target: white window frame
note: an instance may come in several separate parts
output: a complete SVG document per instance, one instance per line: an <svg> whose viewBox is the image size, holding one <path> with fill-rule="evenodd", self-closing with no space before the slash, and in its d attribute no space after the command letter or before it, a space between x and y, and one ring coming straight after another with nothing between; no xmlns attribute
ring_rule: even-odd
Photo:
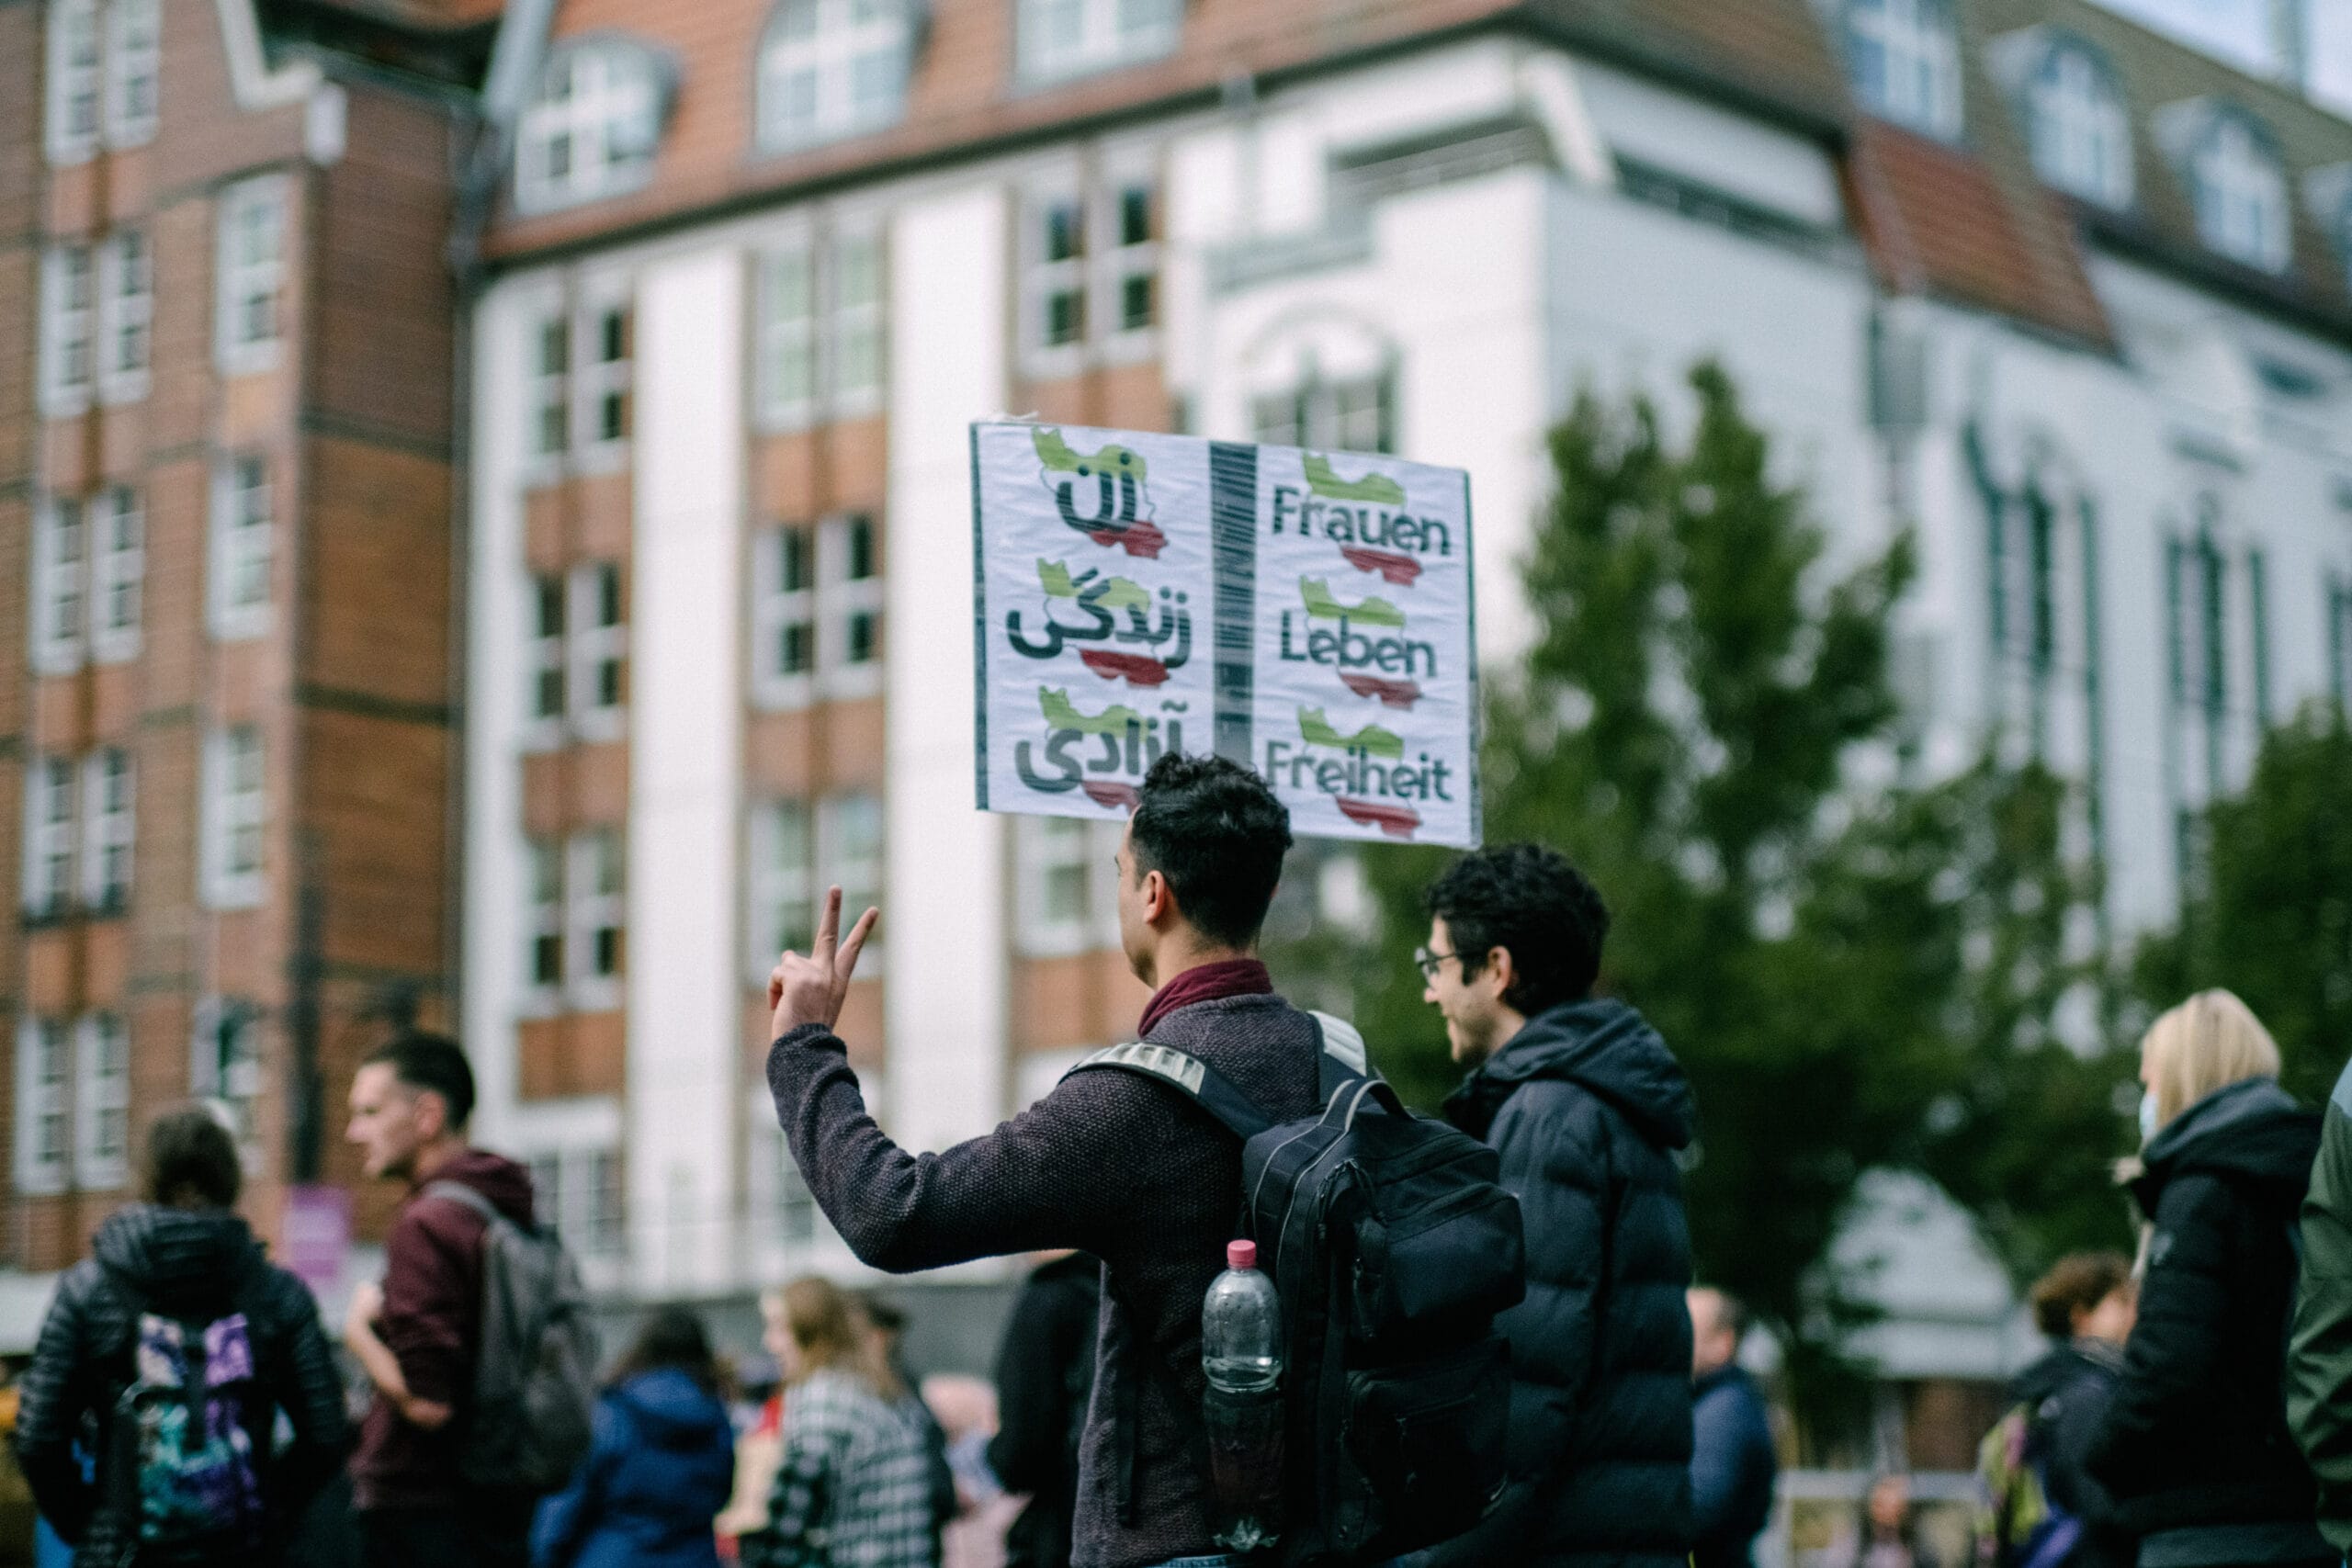
<svg viewBox="0 0 2352 1568"><path fill-rule="evenodd" d="M20 1194L55 1194L66 1189L71 1168L72 1127L68 1100L73 1073L73 1032L67 1020L27 1015L19 1019L17 1045L16 1184Z"/></svg>
<svg viewBox="0 0 2352 1568"><path fill-rule="evenodd" d="M569 416L574 462L583 468L610 468L624 460L633 432L633 362L635 324L632 306L625 292L613 288L600 291L585 300L575 317L570 360L572 406ZM608 401L619 409L619 433L612 436L603 434L604 413ZM606 324L616 321L620 339L618 357L605 357Z"/></svg>
<svg viewBox="0 0 2352 1568"><path fill-rule="evenodd" d="M545 1016L560 1010L567 973L567 939L564 894L564 845L560 839L526 840L521 885L524 899L524 939L521 973L522 1010L526 1016ZM537 971L539 943L550 938L554 941L555 973L551 978L542 980Z"/></svg>
<svg viewBox="0 0 2352 1568"><path fill-rule="evenodd" d="M74 1031L76 1065L74 1162L76 1185L86 1191L116 1190L127 1183L129 1173L130 1042L126 1021L119 1012L91 1012L81 1017Z"/></svg>
<svg viewBox="0 0 2352 1568"><path fill-rule="evenodd" d="M1030 373L1043 377L1070 374L1092 358L1119 363L1147 357L1154 351L1164 307L1161 268L1165 197L1155 152L1139 150L1106 159L1088 175L1070 169L1033 180L1023 196L1022 240L1021 339ZM1079 317L1074 335L1049 342L1056 299L1076 299ZM1149 320L1130 326L1126 312L1127 284L1145 279L1150 290ZM1125 231L1129 197L1139 193L1148 209L1148 237L1131 242ZM1057 257L1057 214L1067 212L1076 252Z"/></svg>
<svg viewBox="0 0 2352 1568"><path fill-rule="evenodd" d="M763 153L782 153L838 141L886 129L902 119L911 67L914 29L906 0L781 0L762 35L756 58L757 145ZM888 96L871 104L859 101L861 67L895 73ZM786 118L785 85L795 77L807 84L810 110L805 118ZM788 26L801 17L808 20L805 33Z"/></svg>
<svg viewBox="0 0 2352 1568"><path fill-rule="evenodd" d="M1257 395L1251 404L1254 438L1262 444L1296 446L1312 450L1376 454L1395 452L1395 371L1392 365L1368 374L1328 378L1311 370L1306 378L1286 389Z"/></svg>
<svg viewBox="0 0 2352 1568"><path fill-rule="evenodd" d="M46 18L46 150L50 164L62 166L85 161L99 149L104 116L105 51L103 23L98 0L51 0ZM78 56L72 47L79 40L86 47Z"/></svg>
<svg viewBox="0 0 2352 1568"><path fill-rule="evenodd" d="M813 699L820 664L816 531L806 526L778 525L761 530L753 538L751 580L751 684L754 704L766 710L800 708ZM798 629L806 647L806 664L797 671L784 670L782 653L786 630ZM799 586L788 587L785 570L791 549L798 551Z"/></svg>
<svg viewBox="0 0 2352 1568"><path fill-rule="evenodd" d="M525 751L543 751L559 748L564 742L570 692L570 672L564 631L569 623L570 577L560 573L532 573L525 587L523 598L524 657L523 726L519 743ZM553 707L546 706L546 698L552 694ZM552 609L553 626L548 623Z"/></svg>
<svg viewBox="0 0 2352 1568"><path fill-rule="evenodd" d="M569 376L573 356L572 326L569 312L559 304L543 310L533 319L527 345L531 412L526 464L534 469L560 468L571 452L573 425ZM553 365L548 364L550 349L557 358Z"/></svg>
<svg viewBox="0 0 2352 1568"><path fill-rule="evenodd" d="M566 967L566 998L572 1010L583 1011L607 1010L620 1005L626 974L627 885L626 880L626 844L619 828L592 829L572 835L566 845L564 956ZM606 930L616 933L615 945L620 956L617 967L609 976L596 973L598 936ZM609 866L613 873L611 888L601 887L602 873Z"/></svg>
<svg viewBox="0 0 2352 1568"><path fill-rule="evenodd" d="M1096 840L1091 823L1082 818L1022 816L1015 818L1015 848L1019 916L1014 924L1018 952L1028 957L1069 956L1093 949L1099 926L1093 905ZM1076 907L1057 911L1049 906L1056 878L1074 874L1078 876Z"/></svg>
<svg viewBox="0 0 2352 1568"><path fill-rule="evenodd" d="M284 290L288 237L288 181L282 175L262 175L239 182L221 190L217 208L215 359L222 374L235 376L269 370L278 363L279 346L286 332ZM263 236L267 241L262 254L245 254L244 240Z"/></svg>
<svg viewBox="0 0 2352 1568"><path fill-rule="evenodd" d="M804 235L768 249L759 259L757 279L760 364L758 379L763 421L771 429L814 423L822 402L824 383L820 338L821 299L818 247L813 238ZM788 311L784 303L786 280L797 273L801 287L794 308ZM805 366L805 376L787 377L783 368L788 355L796 365Z"/></svg>
<svg viewBox="0 0 2352 1568"><path fill-rule="evenodd" d="M606 560L578 565L569 573L566 609L566 683L571 729L580 739L592 742L616 740L625 732L628 675L628 633L626 583L618 560ZM608 669L614 673L615 698L607 704L601 695L602 677ZM608 596L615 618L604 619Z"/></svg>
<svg viewBox="0 0 2352 1568"><path fill-rule="evenodd" d="M2063 40L2047 51L2029 85L2030 149L2035 166L2045 182L2079 197L2117 210L2130 206L2133 196L2134 175L2132 122L2110 71L2100 58L2082 44Z"/></svg>
<svg viewBox="0 0 2352 1568"><path fill-rule="evenodd" d="M82 666L90 609L88 507L82 499L51 495L42 498L36 508L30 581L30 660L37 673L65 674Z"/></svg>
<svg viewBox="0 0 2352 1568"><path fill-rule="evenodd" d="M1090 254L1097 259L1091 281L1096 297L1088 312L1101 341L1113 345L1146 345L1155 337L1161 313L1159 272L1162 194L1156 173L1148 159L1126 159L1107 170L1090 206L1097 231L1090 237ZM1151 301L1147 321L1130 323L1126 305L1126 286L1136 278L1147 281ZM1146 206L1146 236L1139 241L1127 238L1126 223L1129 197L1140 194Z"/></svg>
<svg viewBox="0 0 2352 1568"><path fill-rule="evenodd" d="M817 532L819 671L826 697L834 700L853 700L878 694L882 686L885 590L881 558L882 542L879 525L869 513L839 514L822 521ZM874 649L871 657L852 662L851 630L859 617L871 618ZM853 580L854 536L860 528L866 530L870 574Z"/></svg>
<svg viewBox="0 0 2352 1568"><path fill-rule="evenodd" d="M201 900L208 908L221 910L251 908L263 905L266 892L268 804L267 750L258 726L242 725L213 729L207 735L201 811ZM250 838L251 859L241 853L240 842Z"/></svg>
<svg viewBox="0 0 2352 1568"><path fill-rule="evenodd" d="M214 470L208 599L211 635L218 641L245 640L268 635L273 623L276 512L276 478L266 454L242 451L220 458ZM254 598L247 585L258 580L260 595Z"/></svg>
<svg viewBox="0 0 2352 1568"><path fill-rule="evenodd" d="M51 754L37 754L28 761L24 773L23 824L20 904L27 919L54 919L72 909L76 885L75 868L78 837L76 770L71 758Z"/></svg>
<svg viewBox="0 0 2352 1568"><path fill-rule="evenodd" d="M778 796L753 805L747 826L746 931L748 935L747 978L754 985L763 985L786 945L803 949L813 926L816 886L815 814L806 799Z"/></svg>
<svg viewBox="0 0 2352 1568"><path fill-rule="evenodd" d="M90 752L82 761L79 892L85 909L112 913L129 907L135 874L137 772L134 757L126 747L105 747Z"/></svg>
<svg viewBox="0 0 2352 1568"><path fill-rule="evenodd" d="M632 40L605 36L585 38L562 46L546 62L519 120L515 144L514 197L517 209L529 216L602 200L642 187L650 181L659 149L667 95L662 62L648 48Z"/></svg>
<svg viewBox="0 0 2352 1568"><path fill-rule="evenodd" d="M1037 184L1025 194L1023 221L1022 340L1030 360L1055 367L1076 367L1093 337L1097 312L1088 280L1091 203L1076 177ZM1072 335L1049 342L1052 300L1068 298L1077 300L1078 321ZM1069 231L1078 248L1058 258L1051 254L1056 212L1070 209Z"/></svg>
<svg viewBox="0 0 2352 1568"><path fill-rule="evenodd" d="M132 230L117 232L100 248L98 270L98 325L96 381L100 400L109 405L135 401L145 397L149 389L153 350L153 258L152 240L144 231Z"/></svg>
<svg viewBox="0 0 2352 1568"><path fill-rule="evenodd" d="M760 256L756 286L760 360L757 378L762 423L770 430L800 428L816 423L872 416L885 406L889 371L888 327L888 250L878 221L842 220L817 231L800 231L770 245ZM796 275L800 285L788 310L786 281Z"/></svg>
<svg viewBox="0 0 2352 1568"><path fill-rule="evenodd" d="M101 664L122 663L137 658L141 642L144 569L144 510L139 491L119 484L104 492L94 505L85 509L85 551L89 565L89 588L85 607L91 659Z"/></svg>
<svg viewBox="0 0 2352 1568"><path fill-rule="evenodd" d="M2214 252L2257 270L2275 274L2286 272L2293 258L2292 221L2285 171L2272 143L2245 114L2226 112L2216 117L2190 157L2195 210L2200 237Z"/></svg>
<svg viewBox="0 0 2352 1568"><path fill-rule="evenodd" d="M262 1030L265 1016L255 1004L236 998L208 997L199 1001L194 1011L190 1048L190 1094L195 1098L218 1101L228 1112L249 1174L255 1168L258 1148L258 1104L265 1086Z"/></svg>
<svg viewBox="0 0 2352 1568"><path fill-rule="evenodd" d="M1854 74L1857 91L1868 107L1889 119L1927 135L1945 140L1957 138L1963 128L1964 115L1956 17L1947 0L1846 0L1845 26L1849 51L1857 57L1865 47L1877 50L1883 62L1883 97L1874 101L1864 89L1857 60Z"/></svg>
<svg viewBox="0 0 2352 1568"><path fill-rule="evenodd" d="M141 144L152 139L158 124L162 45L160 0L109 0L106 35L105 97L104 117L107 144L119 150Z"/></svg>
<svg viewBox="0 0 2352 1568"><path fill-rule="evenodd" d="M98 270L95 251L87 244L54 244L44 255L41 272L40 411L50 418L71 417L87 410L96 389L98 351Z"/></svg>
<svg viewBox="0 0 2352 1568"><path fill-rule="evenodd" d="M836 225L827 250L825 391L832 418L842 419L869 415L881 408L888 378L887 308L889 255L879 228L869 224ZM867 291L853 295L851 279L862 276ZM865 369L854 368L862 360Z"/></svg>
<svg viewBox="0 0 2352 1568"><path fill-rule="evenodd" d="M887 873L888 840L887 804L878 791L852 791L822 797L818 803L815 840L820 880L811 894L837 885L843 890L843 925L845 931L866 908L881 905ZM871 812L873 839L870 854L854 859L850 853L850 827L855 817ZM860 976L876 977L883 974L882 943L871 938L860 955Z"/></svg>
<svg viewBox="0 0 2352 1568"><path fill-rule="evenodd" d="M1160 58L1174 51L1181 41L1184 9L1181 0L1151 0L1149 8L1132 0L1017 0L1017 73L1024 84L1045 85Z"/></svg>

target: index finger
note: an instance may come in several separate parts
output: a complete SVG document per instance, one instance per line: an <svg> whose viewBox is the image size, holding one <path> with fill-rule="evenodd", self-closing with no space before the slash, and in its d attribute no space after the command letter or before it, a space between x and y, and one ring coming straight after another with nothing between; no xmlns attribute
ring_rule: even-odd
<svg viewBox="0 0 2352 1568"><path fill-rule="evenodd" d="M830 888L820 908L820 917L812 944L812 955L820 963L829 964L838 942L842 890L835 885Z"/></svg>

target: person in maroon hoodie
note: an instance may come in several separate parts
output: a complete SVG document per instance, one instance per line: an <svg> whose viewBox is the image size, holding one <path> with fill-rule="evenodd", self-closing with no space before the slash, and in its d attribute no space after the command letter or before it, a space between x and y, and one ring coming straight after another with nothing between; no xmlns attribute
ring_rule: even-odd
<svg viewBox="0 0 2352 1568"><path fill-rule="evenodd" d="M411 1032L376 1050L361 1065L351 1087L348 1139L360 1147L366 1175L405 1181L411 1187L387 1238L384 1281L356 1291L345 1324L345 1341L377 1391L351 1468L368 1568L522 1568L536 1495L482 1491L462 1483L457 1469L457 1437L466 1415L479 1343L482 1245L489 1222L467 1202L424 1191L429 1183L450 1181L470 1188L520 1224L534 1220L529 1173L513 1161L469 1145L465 1129L476 1095L468 1060L454 1041Z"/></svg>
<svg viewBox="0 0 2352 1568"><path fill-rule="evenodd" d="M775 1040L767 1065L768 1082L795 1159L820 1204L861 1261L893 1272L923 1269L979 1257L1075 1247L1104 1262L1093 1399L1080 1440L1072 1558L1076 1568L1215 1568L1228 1562L1213 1541L1202 1465L1200 1313L1242 1204L1241 1145L1172 1087L1123 1073L1079 1072L996 1132L937 1154L910 1155L891 1143L871 1119L834 1026L873 909L840 940L840 889L830 890L811 954L785 953L770 980ZM1117 857L1121 941L1133 970L1156 990L1137 1026L1141 1041L1176 1047L1206 1061L1279 1122L1310 1115L1318 1105L1319 1024L1276 995L1255 948L1291 840L1286 811L1257 774L1226 759L1170 753L1149 769Z"/></svg>

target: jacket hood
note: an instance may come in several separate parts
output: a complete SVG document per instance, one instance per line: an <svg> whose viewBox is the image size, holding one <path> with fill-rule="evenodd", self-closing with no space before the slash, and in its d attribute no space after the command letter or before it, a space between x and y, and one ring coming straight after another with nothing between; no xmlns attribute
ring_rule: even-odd
<svg viewBox="0 0 2352 1568"><path fill-rule="evenodd" d="M264 1256L245 1222L232 1211L185 1210L141 1202L119 1211L100 1226L94 1238L94 1256L106 1269L135 1289L153 1304L176 1313L223 1304Z"/></svg>
<svg viewBox="0 0 2352 1568"><path fill-rule="evenodd" d="M2113 1380L2123 1367L2121 1348L2098 1340L2079 1339L2056 1348L2018 1373L2012 1382L2009 1395L2016 1403L2037 1406L2086 1376Z"/></svg>
<svg viewBox="0 0 2352 1568"><path fill-rule="evenodd" d="M469 1148L458 1153L418 1186L420 1191L433 1183L445 1180L462 1184L481 1194L511 1220L526 1226L534 1222L534 1188L527 1167L484 1150Z"/></svg>
<svg viewBox="0 0 2352 1568"><path fill-rule="evenodd" d="M1555 1007L1532 1018L1517 1034L1474 1073L1447 1102L1447 1114L1463 1129L1482 1137L1504 1100L1522 1084L1538 1079L1562 1079L1577 1083L1619 1110L1656 1144L1676 1151L1690 1145L1695 1133L1695 1110L1687 1077L1661 1037L1636 1010L1617 999L1595 998Z"/></svg>
<svg viewBox="0 0 2352 1568"><path fill-rule="evenodd" d="M2269 1078L2253 1078L2227 1086L2193 1103L2159 1132L2143 1153L2143 1173L2132 1185L2144 1212L2153 1213L2155 1198L2173 1178L2191 1170L2237 1176L2288 1189L2299 1196L2307 1185L2320 1141L2321 1114L2301 1105Z"/></svg>
<svg viewBox="0 0 2352 1568"><path fill-rule="evenodd" d="M724 1432L731 1438L732 1431L725 1406L683 1371L673 1368L660 1368L633 1377L610 1391L609 1396L625 1408L648 1440L667 1450L709 1446L716 1433Z"/></svg>

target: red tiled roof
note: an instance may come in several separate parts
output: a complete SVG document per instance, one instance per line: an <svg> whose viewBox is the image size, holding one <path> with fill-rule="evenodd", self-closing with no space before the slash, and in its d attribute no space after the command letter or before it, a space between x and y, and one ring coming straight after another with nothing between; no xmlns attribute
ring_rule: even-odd
<svg viewBox="0 0 2352 1568"><path fill-rule="evenodd" d="M2051 197L2038 186L2003 179L1995 165L1979 155L1875 121L1863 120L1856 127L1847 174L1851 207L1874 264L1886 285L1899 292L1928 291L2032 322L2060 334L2107 346L2112 344L2111 332L2084 269L2082 254Z"/></svg>

